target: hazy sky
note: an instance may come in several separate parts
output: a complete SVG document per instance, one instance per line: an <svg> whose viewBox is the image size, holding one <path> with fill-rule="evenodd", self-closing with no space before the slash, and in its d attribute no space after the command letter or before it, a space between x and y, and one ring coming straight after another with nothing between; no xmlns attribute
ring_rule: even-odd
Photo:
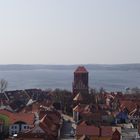
<svg viewBox="0 0 140 140"><path fill-rule="evenodd" d="M98 63L102 64L131 63L140 63L140 0L0 0L0 64L85 64Z"/></svg>

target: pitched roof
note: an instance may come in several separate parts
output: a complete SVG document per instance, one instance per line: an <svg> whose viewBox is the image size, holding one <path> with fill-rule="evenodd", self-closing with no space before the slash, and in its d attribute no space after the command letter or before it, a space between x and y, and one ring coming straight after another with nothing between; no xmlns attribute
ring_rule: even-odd
<svg viewBox="0 0 140 140"><path fill-rule="evenodd" d="M19 111L25 113L33 112L34 114L34 112L38 112L39 110L40 105L41 107L41 103L35 102L30 105L24 107Z"/></svg>
<svg viewBox="0 0 140 140"><path fill-rule="evenodd" d="M80 113L84 111L84 110L87 105L83 104L79 104L73 108L73 111L78 112Z"/></svg>
<svg viewBox="0 0 140 140"><path fill-rule="evenodd" d="M83 136L78 139L80 140L91 140L85 135L83 135Z"/></svg>
<svg viewBox="0 0 140 140"><path fill-rule="evenodd" d="M78 127L77 125L76 131L76 135L79 136L83 135L92 136L99 136L100 132L99 128L94 126L94 125L89 126L87 125L88 126L80 125Z"/></svg>
<svg viewBox="0 0 140 140"><path fill-rule="evenodd" d="M135 100L136 101L130 100L120 100L121 108L125 108L126 107L130 112L134 110L138 104L139 106L140 104L140 102Z"/></svg>
<svg viewBox="0 0 140 140"><path fill-rule="evenodd" d="M83 97L82 97L81 93L78 93L74 98L73 100L76 101L83 101Z"/></svg>
<svg viewBox="0 0 140 140"><path fill-rule="evenodd" d="M57 137L58 132L60 125L61 116L58 112L54 110L55 111L46 111L46 115L40 120L40 125L39 123L40 128L42 128L45 132L47 135L51 135L55 137Z"/></svg>
<svg viewBox="0 0 140 140"><path fill-rule="evenodd" d="M102 118L100 117L102 116L101 112L93 112L95 113L89 112L83 112L85 111L81 112L81 114L80 115L85 118L89 120L93 120L97 122L100 122Z"/></svg>
<svg viewBox="0 0 140 140"><path fill-rule="evenodd" d="M25 103L19 100L16 100L12 102L8 105L15 111L18 111L25 106Z"/></svg>
<svg viewBox="0 0 140 140"><path fill-rule="evenodd" d="M44 140L45 134L46 133L32 133L30 130L29 132L23 133L19 133L17 137L17 139L22 139L20 138L25 139L26 139L26 138L30 140Z"/></svg>
<svg viewBox="0 0 140 140"><path fill-rule="evenodd" d="M120 131L119 133L118 129L115 129L114 133L112 134L115 135L120 135Z"/></svg>
<svg viewBox="0 0 140 140"><path fill-rule="evenodd" d="M56 135L57 133L58 128L57 125L56 125L45 115L40 121L40 122L39 126L48 134Z"/></svg>
<svg viewBox="0 0 140 140"><path fill-rule="evenodd" d="M112 128L111 126L101 126L101 136L112 136L113 133Z"/></svg>
<svg viewBox="0 0 140 140"><path fill-rule="evenodd" d="M81 126L87 126L87 122L85 121L80 122L78 125Z"/></svg>
<svg viewBox="0 0 140 140"><path fill-rule="evenodd" d="M88 72L84 66L79 66L75 71L74 73L88 73Z"/></svg>
<svg viewBox="0 0 140 140"><path fill-rule="evenodd" d="M8 117L9 117L10 123L11 124L13 124L20 121L24 122L31 125L32 123L33 125L34 119L34 114L32 113L13 113L9 111L5 110L0 110L0 114L5 115Z"/></svg>
<svg viewBox="0 0 140 140"><path fill-rule="evenodd" d="M55 109L51 111L40 111L39 116L40 119L41 117L41 120L45 122L45 118L47 120L48 119L50 120L49 124L50 122L55 124L58 125L60 124L61 116L61 114L57 111Z"/></svg>
<svg viewBox="0 0 140 140"><path fill-rule="evenodd" d="M33 102L33 99L29 99L29 100L26 105L27 106L31 105L37 101L34 100Z"/></svg>
<svg viewBox="0 0 140 140"><path fill-rule="evenodd" d="M128 114L132 117L140 117L140 106L138 104L137 107L131 112Z"/></svg>

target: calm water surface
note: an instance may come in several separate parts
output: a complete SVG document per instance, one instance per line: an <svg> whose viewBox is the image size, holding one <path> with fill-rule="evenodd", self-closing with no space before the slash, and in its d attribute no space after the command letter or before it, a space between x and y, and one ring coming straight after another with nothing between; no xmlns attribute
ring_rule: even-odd
<svg viewBox="0 0 140 140"><path fill-rule="evenodd" d="M73 70L52 70L44 69L41 69L37 70L16 70L4 71L0 71L0 79L3 78L7 80L8 82L8 88L7 90L21 89L34 88L40 88L45 89L50 88L54 89L55 88L59 88L71 90L72 88L73 74ZM133 87L140 86L140 72L138 71L128 71L102 70L89 70L89 83L90 87L93 87L98 89L101 87L105 88L107 90L114 91L119 91L123 90L127 87Z"/></svg>

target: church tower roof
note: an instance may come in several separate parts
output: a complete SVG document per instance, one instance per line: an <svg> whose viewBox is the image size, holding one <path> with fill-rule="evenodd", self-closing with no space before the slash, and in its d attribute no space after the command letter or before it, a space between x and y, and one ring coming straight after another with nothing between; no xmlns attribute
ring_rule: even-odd
<svg viewBox="0 0 140 140"><path fill-rule="evenodd" d="M75 73L88 73L88 72L84 66L79 66L75 71Z"/></svg>

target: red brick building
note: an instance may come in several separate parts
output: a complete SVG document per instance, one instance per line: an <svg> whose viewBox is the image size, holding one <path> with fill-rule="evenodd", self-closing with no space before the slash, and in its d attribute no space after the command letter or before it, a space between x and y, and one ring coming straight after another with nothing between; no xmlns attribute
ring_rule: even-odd
<svg viewBox="0 0 140 140"><path fill-rule="evenodd" d="M75 70L74 75L73 90L73 96L77 95L78 93L85 94L89 92L88 79L88 72L84 66L80 66Z"/></svg>

